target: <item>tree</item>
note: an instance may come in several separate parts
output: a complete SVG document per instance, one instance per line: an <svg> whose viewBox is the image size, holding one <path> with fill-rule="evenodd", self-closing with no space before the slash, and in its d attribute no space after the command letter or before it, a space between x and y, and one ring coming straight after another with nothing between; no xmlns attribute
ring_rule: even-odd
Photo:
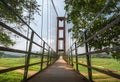
<svg viewBox="0 0 120 82"><path fill-rule="evenodd" d="M4 52L0 52L0 59L4 54Z"/></svg>
<svg viewBox="0 0 120 82"><path fill-rule="evenodd" d="M3 32L0 32L0 44L5 46L6 47L11 46L9 45L14 45L16 43L14 42L10 39L10 36Z"/></svg>
<svg viewBox="0 0 120 82"><path fill-rule="evenodd" d="M39 5L38 5L36 0L1 0L0 3L0 13L1 11L0 16L1 17L3 21L12 23L16 23L21 24L22 23L19 18L15 15L15 13L8 8L4 3L6 3L6 4L10 6L8 7L11 7L19 16L25 20L26 20L26 23L28 19L29 21L29 15L31 15L30 19L31 17L31 21L33 18L32 17L34 14L35 13L39 11Z"/></svg>
<svg viewBox="0 0 120 82"><path fill-rule="evenodd" d="M103 28L108 24L117 18L120 17L120 1L118 0L65 0L66 5L65 8L65 9L68 13L67 21L73 23L73 28L69 29L70 32L71 30L73 34L73 38L74 38L78 41L78 45L79 44L84 41L84 35L83 33L86 29L87 27L87 32L86 30L87 36L88 38ZM93 39L88 42L90 48L99 49L108 48L115 46L120 46L120 23L116 25L115 25L104 33L99 36L95 36L97 37ZM119 59L120 59L120 51L116 51L112 52L114 58ZM100 14L100 16L95 19L99 12ZM104 11L101 10L104 8ZM95 20L95 21L92 20L96 19Z"/></svg>
<svg viewBox="0 0 120 82"><path fill-rule="evenodd" d="M24 20L26 21L24 22L28 22L28 20L32 20L34 19L33 17L35 13L39 11L39 5L38 5L36 0L1 0L0 3L0 19L1 17L0 21L7 23L11 23L16 24L14 23L21 25L19 26L23 26L24 24L15 14L16 12L18 16L19 16ZM5 32L1 26L0 28L0 44L4 45L5 46L13 45L15 44L10 37L10 35L7 35L9 34ZM11 7L12 9L12 10L10 9ZM13 12L14 10L15 12L15 13Z"/></svg>

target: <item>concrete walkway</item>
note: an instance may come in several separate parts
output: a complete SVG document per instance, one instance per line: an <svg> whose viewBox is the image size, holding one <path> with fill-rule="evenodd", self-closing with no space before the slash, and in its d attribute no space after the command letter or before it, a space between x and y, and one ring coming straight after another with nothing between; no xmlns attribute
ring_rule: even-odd
<svg viewBox="0 0 120 82"><path fill-rule="evenodd" d="M72 67L65 62L62 58L61 56L56 62L45 70L40 73L28 81L29 82L88 82L88 80L84 77L83 76L76 73Z"/></svg>

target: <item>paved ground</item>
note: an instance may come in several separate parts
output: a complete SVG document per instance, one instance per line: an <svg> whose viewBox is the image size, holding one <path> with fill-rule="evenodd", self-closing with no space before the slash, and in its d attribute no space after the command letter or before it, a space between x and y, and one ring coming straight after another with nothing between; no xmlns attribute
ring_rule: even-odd
<svg viewBox="0 0 120 82"><path fill-rule="evenodd" d="M57 62L55 63L51 66L45 70L41 72L41 73L37 75L33 78L28 81L29 82L88 82L88 80L84 77L81 75L77 74L71 66L67 65L67 64L62 58L61 56L59 59L60 60L55 61Z"/></svg>

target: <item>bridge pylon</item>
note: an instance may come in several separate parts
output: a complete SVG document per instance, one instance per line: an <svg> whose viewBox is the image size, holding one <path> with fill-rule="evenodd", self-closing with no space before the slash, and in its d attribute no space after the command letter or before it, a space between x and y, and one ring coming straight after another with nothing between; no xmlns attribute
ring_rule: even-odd
<svg viewBox="0 0 120 82"><path fill-rule="evenodd" d="M65 22L65 17L57 17L57 36L56 49L57 54L59 55L60 53L64 53L65 55L66 49L66 35Z"/></svg>

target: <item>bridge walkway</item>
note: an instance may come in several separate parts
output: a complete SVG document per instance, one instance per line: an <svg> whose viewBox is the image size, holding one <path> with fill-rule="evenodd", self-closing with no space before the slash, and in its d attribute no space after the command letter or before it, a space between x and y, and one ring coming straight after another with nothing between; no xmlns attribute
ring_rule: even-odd
<svg viewBox="0 0 120 82"><path fill-rule="evenodd" d="M74 71L74 69L64 61L62 57L60 57L56 62L45 70L34 76L34 77L27 81L28 82L90 82L82 75L81 75Z"/></svg>

